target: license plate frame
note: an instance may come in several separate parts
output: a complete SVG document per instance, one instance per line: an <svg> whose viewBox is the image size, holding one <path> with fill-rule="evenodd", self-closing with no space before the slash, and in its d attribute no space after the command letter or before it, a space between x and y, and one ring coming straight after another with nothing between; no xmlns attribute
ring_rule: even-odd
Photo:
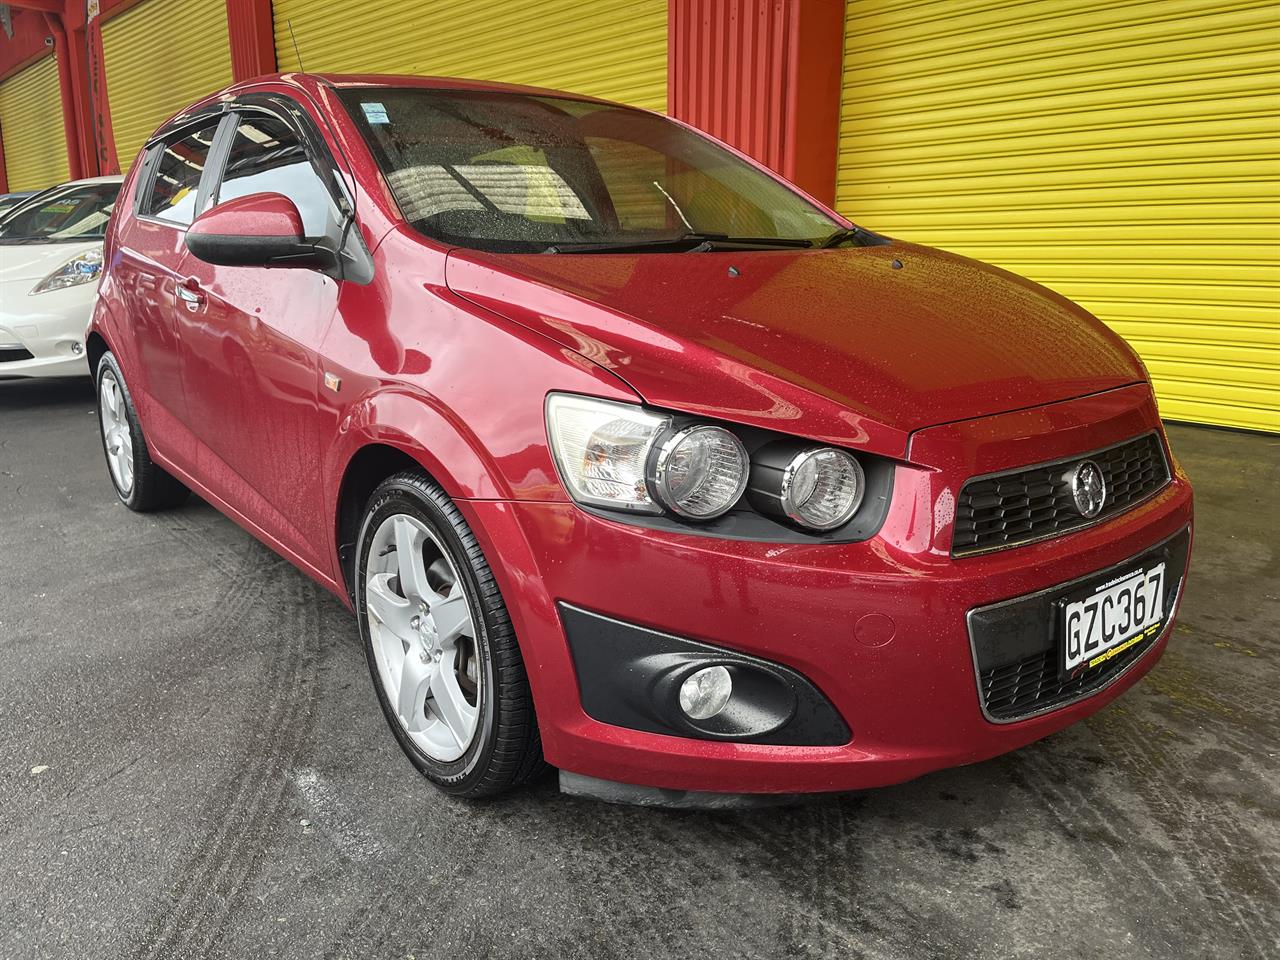
<svg viewBox="0 0 1280 960"><path fill-rule="evenodd" d="M1128 650L1158 635L1165 621L1164 609L1167 597L1167 569L1164 557L1152 556L1144 563L1124 573L1075 591L1058 602L1057 631L1057 662L1060 679L1068 679L1096 669ZM1108 622L1112 616L1119 622Z"/></svg>

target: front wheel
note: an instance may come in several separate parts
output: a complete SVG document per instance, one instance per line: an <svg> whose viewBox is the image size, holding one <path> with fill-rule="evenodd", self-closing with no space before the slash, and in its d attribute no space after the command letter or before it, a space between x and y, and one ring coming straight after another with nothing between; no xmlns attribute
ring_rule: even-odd
<svg viewBox="0 0 1280 960"><path fill-rule="evenodd" d="M361 527L356 564L356 609L368 664L380 704L395 737L416 768L446 792L467 797L491 796L527 781L543 767L540 739L524 665L507 611L484 555L457 507L440 488L419 473L405 472L388 479L373 492Z"/></svg>
<svg viewBox="0 0 1280 960"><path fill-rule="evenodd" d="M131 510L144 512L180 505L189 497L189 490L152 460L133 401L118 363L109 351L100 358L96 371L96 397L101 439L110 477L118 498Z"/></svg>

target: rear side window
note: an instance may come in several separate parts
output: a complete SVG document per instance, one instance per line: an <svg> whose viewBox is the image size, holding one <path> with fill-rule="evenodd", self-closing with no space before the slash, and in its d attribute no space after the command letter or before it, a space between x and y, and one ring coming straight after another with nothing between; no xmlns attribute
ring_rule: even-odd
<svg viewBox="0 0 1280 960"><path fill-rule="evenodd" d="M162 146L151 188L142 210L143 214L183 225L190 225L196 214L196 204L200 182L217 126L216 121L191 134Z"/></svg>
<svg viewBox="0 0 1280 960"><path fill-rule="evenodd" d="M327 231L334 205L330 193L313 166L304 146L291 128L283 120L267 115L252 115L241 119L231 145L218 192L218 203L257 193L272 192L281 194L292 200L300 212L305 234L310 237L323 236Z"/></svg>

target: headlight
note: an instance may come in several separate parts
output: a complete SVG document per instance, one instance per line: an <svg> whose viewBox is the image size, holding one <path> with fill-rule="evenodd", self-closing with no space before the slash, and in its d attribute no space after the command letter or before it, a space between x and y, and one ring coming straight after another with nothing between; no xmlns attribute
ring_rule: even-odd
<svg viewBox="0 0 1280 960"><path fill-rule="evenodd" d="M29 293L33 295L96 281L102 272L103 264L103 257L100 250L90 250L73 257L43 279Z"/></svg>
<svg viewBox="0 0 1280 960"><path fill-rule="evenodd" d="M785 441L770 445L757 452L752 469L749 495L753 505L763 512L785 517L807 528L822 531L834 529L848 522L861 504L865 485L864 469L852 455L838 448L805 446Z"/></svg>
<svg viewBox="0 0 1280 960"><path fill-rule="evenodd" d="M580 503L656 514L662 510L650 495L646 472L650 450L656 438L671 421L670 417L652 414L636 406L571 395L552 394L547 403L548 430L554 456L563 480L572 497Z"/></svg>
<svg viewBox="0 0 1280 960"><path fill-rule="evenodd" d="M678 431L662 443L654 463L653 488L659 502L674 513L691 519L708 520L724 514L739 500L746 486L749 472L749 462L743 443L726 429L712 425L697 425Z"/></svg>
<svg viewBox="0 0 1280 960"><path fill-rule="evenodd" d="M771 440L761 431L697 421L690 417L648 410L638 405L567 394L550 394L546 406L548 434L557 469L571 498L580 504L703 522L723 516L742 500L744 492L757 512L815 532L832 531L849 523L863 502L866 480L861 463L848 451L774 434ZM762 537L762 528L751 523L766 520L749 511L734 515L737 533ZM743 437L753 446L749 455Z"/></svg>

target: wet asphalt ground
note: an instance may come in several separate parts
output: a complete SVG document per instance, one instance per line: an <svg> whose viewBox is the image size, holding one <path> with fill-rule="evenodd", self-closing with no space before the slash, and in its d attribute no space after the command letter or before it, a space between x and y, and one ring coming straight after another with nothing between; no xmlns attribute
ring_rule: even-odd
<svg viewBox="0 0 1280 960"><path fill-rule="evenodd" d="M383 727L349 614L329 595L199 500L172 513L136 517L114 502L97 442L89 384L0 382L0 958L815 957L860 958L1259 958L1280 955L1280 552L1280 438L1173 426L1172 444L1197 485L1197 543L1183 615L1167 655L1146 681L1091 720L1010 756L862 796L752 813L674 813L604 805L560 796L553 778L501 801L475 805L446 799L416 775Z"/></svg>

